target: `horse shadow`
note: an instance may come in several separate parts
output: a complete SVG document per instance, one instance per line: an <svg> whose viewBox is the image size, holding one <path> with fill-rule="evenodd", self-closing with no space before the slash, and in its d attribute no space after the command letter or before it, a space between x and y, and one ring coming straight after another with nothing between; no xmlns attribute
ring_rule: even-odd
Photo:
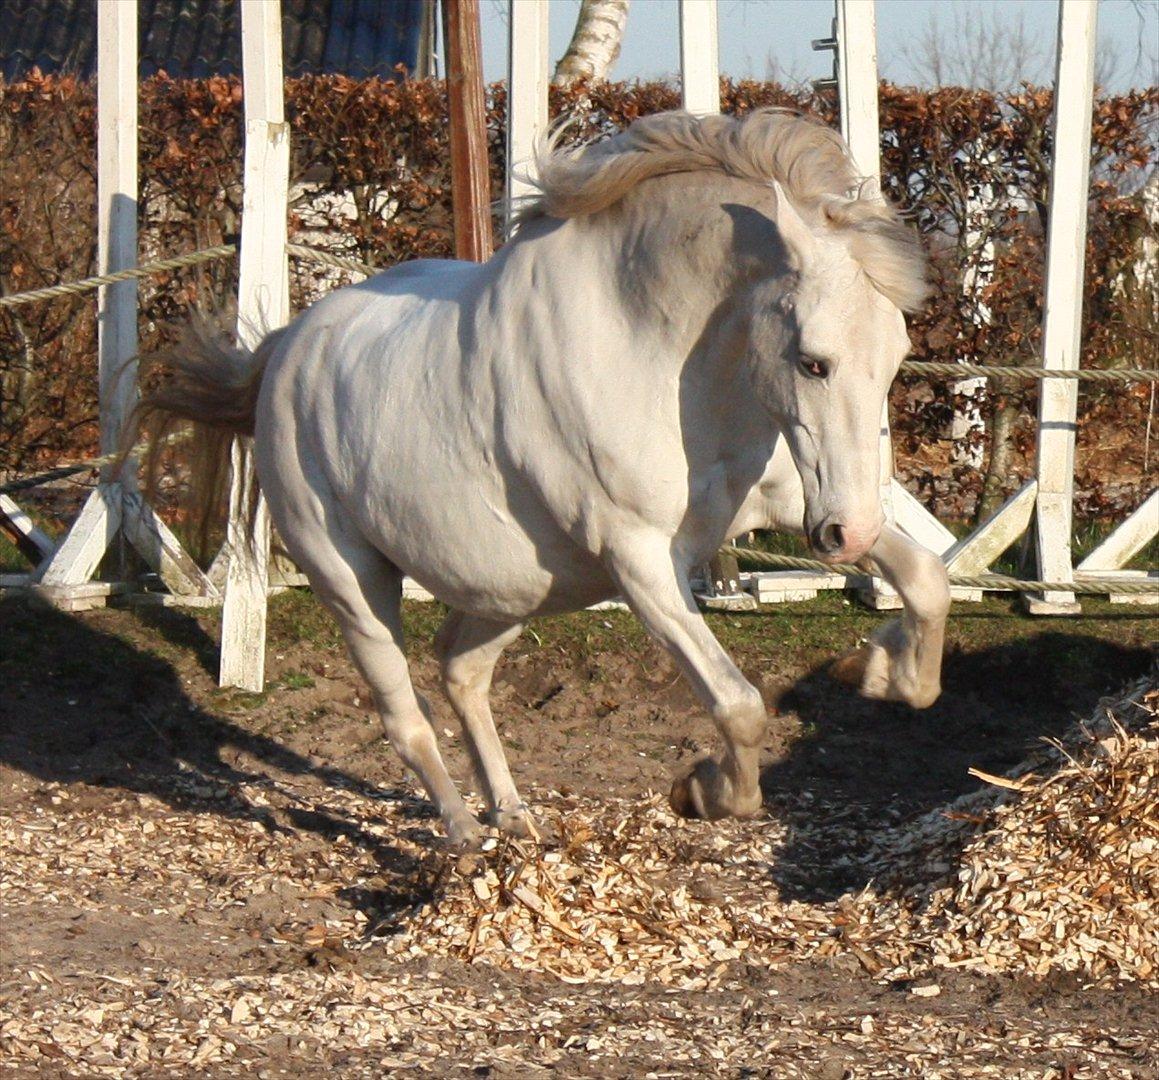
<svg viewBox="0 0 1159 1080"><path fill-rule="evenodd" d="M82 784L154 797L171 809L256 822L271 832L295 830L331 844L341 836L370 853L385 875L403 880L417 873L421 859L366 829L334 807L307 803L285 789L283 777L312 777L331 787L345 788L389 806L391 814L409 822L403 838L427 834L434 814L428 803L405 790L379 787L335 767L318 764L271 738L246 729L201 707L188 694L181 675L164 654L194 655L201 666L214 671L218 647L193 618L171 609L141 612L140 625L151 640L148 650L99 627L99 619L83 619L7 597L0 606L0 765L45 783ZM246 797L244 784L280 790L289 797L278 815Z"/></svg>
<svg viewBox="0 0 1159 1080"><path fill-rule="evenodd" d="M779 700L780 715L799 719L802 733L783 759L763 769L761 781L767 807L789 830L772 875L783 897L823 903L873 884L891 840L910 823L985 785L967 772L971 766L999 776L1020 763L1047 738L1057 738L1077 720L1087 720L1101 697L1148 672L1154 652L1080 634L1051 631L968 653L951 651L944 660L942 697L928 710L916 711L904 705L866 700L837 684L819 667L793 683ZM889 889L923 896L945 870L946 852L940 848L936 863L891 868Z"/></svg>

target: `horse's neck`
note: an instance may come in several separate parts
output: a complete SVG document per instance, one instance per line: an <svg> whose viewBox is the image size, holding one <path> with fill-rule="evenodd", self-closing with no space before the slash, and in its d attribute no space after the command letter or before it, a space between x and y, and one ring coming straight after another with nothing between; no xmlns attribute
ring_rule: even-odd
<svg viewBox="0 0 1159 1080"><path fill-rule="evenodd" d="M715 317L753 280L783 272L782 246L775 222L775 196L750 183L711 172L655 177L628 194L618 205L596 216L591 226L602 231L610 279L620 282L625 301L644 315L688 336L690 346Z"/></svg>

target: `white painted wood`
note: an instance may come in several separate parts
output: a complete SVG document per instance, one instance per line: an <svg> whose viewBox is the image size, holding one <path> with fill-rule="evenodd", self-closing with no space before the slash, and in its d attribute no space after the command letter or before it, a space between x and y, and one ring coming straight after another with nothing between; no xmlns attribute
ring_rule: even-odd
<svg viewBox="0 0 1159 1080"><path fill-rule="evenodd" d="M98 272L114 272L137 265L137 12L135 4L106 3L97 5L97 162ZM124 421L136 397L137 287L133 281L102 287L98 292L98 353L101 450L104 454L118 450ZM54 590L81 585L96 571L121 522L121 483L113 481L113 466L105 466L100 483L43 571L42 585Z"/></svg>
<svg viewBox="0 0 1159 1080"><path fill-rule="evenodd" d="M1148 583L1153 587L1145 593L1115 593L1112 587L1108 589L1108 599L1113 603L1135 605L1159 605L1159 570L1124 570L1120 569L1088 572L1076 570L1075 576L1076 582L1094 578L1103 581L1120 581L1134 585L1141 583Z"/></svg>
<svg viewBox="0 0 1159 1080"><path fill-rule="evenodd" d="M712 115L720 112L719 57L717 13L717 0L680 0L679 13L682 107L695 115Z"/></svg>
<svg viewBox="0 0 1159 1080"><path fill-rule="evenodd" d="M97 75L98 119L98 273L107 274L137 266L138 153L137 4L128 3L103 3L97 5L98 66ZM103 287L98 291L98 337L101 451L108 454L119 449L123 424L136 399L137 309L137 281L126 281ZM111 466L106 468L103 479L112 479Z"/></svg>
<svg viewBox="0 0 1159 1080"><path fill-rule="evenodd" d="M867 581L865 577L831 573L789 570L791 571L763 571L742 575L742 582L761 602L781 602L785 600L812 598L819 590L842 589Z"/></svg>
<svg viewBox="0 0 1159 1080"><path fill-rule="evenodd" d="M289 317L287 258L287 213L290 131L284 115L280 12L280 4L257 0L241 0L243 51L243 83L246 137L243 177L243 205L239 257L238 335L242 344L252 349L269 330L283 326Z"/></svg>
<svg viewBox="0 0 1159 1080"><path fill-rule="evenodd" d="M221 593L185 551L173 533L136 491L125 491L123 498L123 530L130 541L149 565L155 569L165 584L174 595L187 596L204 596L221 601Z"/></svg>
<svg viewBox="0 0 1159 1080"><path fill-rule="evenodd" d="M41 577L42 586L53 588L82 586L91 577L121 524L122 516L122 489L119 483L101 483L91 492L72 528L51 557Z"/></svg>
<svg viewBox="0 0 1159 1080"><path fill-rule="evenodd" d="M239 262L238 339L245 347L254 348L265 333L284 324L289 316L286 216L287 212L290 132L284 116L280 4L257 0L242 0L243 95L246 125L243 201ZM270 525L263 499L253 491L256 483L248 440L238 440L234 447L227 543L229 562L225 583L219 683L257 691L263 687ZM252 537L245 532L250 500L257 499Z"/></svg>
<svg viewBox="0 0 1159 1080"><path fill-rule="evenodd" d="M880 144L875 0L835 0L836 61L841 131L860 174L868 180L872 193L880 194ZM895 505L894 462L887 400L882 409L879 443L880 461L880 496L885 519L892 523L897 521L897 509ZM871 606L889 609L897 606L896 594L882 580L874 578L871 588L873 596L862 596ZM917 515L908 505L904 512L911 523Z"/></svg>
<svg viewBox="0 0 1159 1080"><path fill-rule="evenodd" d="M875 6L874 0L836 0L837 52L837 70L841 123L841 130L861 175L877 181L880 173L880 141L878 99L878 77Z"/></svg>
<svg viewBox="0 0 1159 1080"><path fill-rule="evenodd" d="M257 692L264 688L264 672L270 538L270 520L264 501L257 494L252 452L241 440L234 440L231 459L233 476L226 543L228 554L223 608L219 686L234 686ZM258 500L253 512L252 530L246 525L252 500Z"/></svg>
<svg viewBox="0 0 1159 1080"><path fill-rule="evenodd" d="M908 536L939 556L944 555L957 541L955 535L930 513L920 501L910 493L896 477L891 477L890 482L894 516L893 520Z"/></svg>
<svg viewBox="0 0 1159 1080"><path fill-rule="evenodd" d="M427 602L432 601L436 598L421 585L409 577L405 577L403 581L402 590L403 599Z"/></svg>
<svg viewBox="0 0 1159 1080"><path fill-rule="evenodd" d="M1077 565L1076 572L1116 570L1124 565L1159 533L1159 489L1155 489L1147 499L1100 544Z"/></svg>
<svg viewBox="0 0 1159 1080"><path fill-rule="evenodd" d="M1038 483L1032 478L1000 508L968 536L957 542L943 556L949 573L968 576L987 572L992 563L1026 531L1036 503Z"/></svg>
<svg viewBox="0 0 1159 1080"><path fill-rule="evenodd" d="M1097 5L1086 0L1060 0L1054 116L1055 145L1050 196L1042 354L1043 367L1073 369L1080 367L1080 343L1093 92ZM1071 549L1077 381L1049 378L1041 383L1037 451L1037 547L1039 576L1044 580L1066 582L1073 576ZM1028 601L1028 610L1043 614L1072 612L1077 609L1073 593L1059 591Z"/></svg>
<svg viewBox="0 0 1159 1080"><path fill-rule="evenodd" d="M88 582L78 585L56 586L37 586L32 589L31 596L34 600L62 611L73 612L97 609L105 606L109 598L127 594L132 586L125 582Z"/></svg>
<svg viewBox="0 0 1159 1080"><path fill-rule="evenodd" d="M6 494L0 494L0 513L40 554L42 558L48 558L54 553L56 546L55 542L39 528L18 504Z"/></svg>
<svg viewBox="0 0 1159 1080"><path fill-rule="evenodd" d="M546 134L548 123L549 51L549 5L547 0L510 0L508 8L509 18L507 162L505 217L508 238L513 234L512 217L520 199L536 193L530 179L534 174L534 155L538 141Z"/></svg>

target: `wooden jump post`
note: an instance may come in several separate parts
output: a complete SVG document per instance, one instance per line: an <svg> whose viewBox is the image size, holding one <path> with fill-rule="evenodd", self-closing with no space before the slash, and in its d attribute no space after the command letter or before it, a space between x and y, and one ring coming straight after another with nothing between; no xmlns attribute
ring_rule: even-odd
<svg viewBox="0 0 1159 1080"><path fill-rule="evenodd" d="M119 541L126 538L176 596L213 598L218 592L138 492L134 463L130 460L119 474L108 464L102 470L100 480L67 535L41 569L36 593L50 604L70 611L103 605L110 594L127 591L128 583L91 581L106 553L119 557L119 577L124 577L124 551L116 549ZM98 264L101 275L137 266L138 156L137 5L108 2L97 7L98 185ZM103 456L120 450L126 421L137 397L137 286L133 280L103 286L98 293L98 346L100 445Z"/></svg>
<svg viewBox="0 0 1159 1080"><path fill-rule="evenodd" d="M258 0L241 0L245 133L243 207L239 250L238 342L253 349L267 332L285 324L290 316L286 243L289 184L290 129L284 115L281 4ZM219 683L255 691L263 689L270 544L270 522L264 498L253 490L256 484L250 439L236 439L233 446L229 520L227 525L225 598L223 607ZM252 537L243 528L249 503L256 498Z"/></svg>
<svg viewBox="0 0 1159 1080"><path fill-rule="evenodd" d="M545 2L513 2L509 5L508 76L506 149L508 162L505 189L505 224L508 237L513 234L513 216L520 199L534 194L536 188L529 181L533 174L535 147L548 128L549 47L549 5Z"/></svg>

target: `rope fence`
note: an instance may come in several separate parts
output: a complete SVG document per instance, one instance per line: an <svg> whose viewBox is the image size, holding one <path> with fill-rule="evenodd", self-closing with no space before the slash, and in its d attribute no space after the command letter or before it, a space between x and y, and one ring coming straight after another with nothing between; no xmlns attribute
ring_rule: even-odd
<svg viewBox="0 0 1159 1080"><path fill-rule="evenodd" d="M900 369L902 373L944 377L955 379L981 377L1010 381L1018 379L1041 380L1053 378L1124 384L1159 381L1159 369L1048 369L1039 367L982 365L957 362L904 361Z"/></svg>
<svg viewBox="0 0 1159 1080"><path fill-rule="evenodd" d="M0 309L63 296L81 295L109 284L146 277L168 270L181 268L226 258L235 254L237 249L235 244L224 244L184 255L144 264L130 269L19 293L0 296Z"/></svg>
<svg viewBox="0 0 1159 1080"><path fill-rule="evenodd" d="M999 380L1059 378L1084 381L1125 384L1159 381L1159 369L1045 369L1040 367L983 365L955 362L907 361L900 366L902 373L956 379L984 377ZM126 270L0 297L0 309L66 296L82 295L108 284L147 277L157 273L227 258L237 253L235 244L223 244L173 258L151 262ZM360 260L337 255L305 245L291 243L286 245L288 254L299 259L354 273L373 275L386 269Z"/></svg>
<svg viewBox="0 0 1159 1080"><path fill-rule="evenodd" d="M387 268L374 265L357 260L340 256L315 248L300 244L288 243L286 247L289 254L294 257L339 269L371 276L382 272Z"/></svg>
<svg viewBox="0 0 1159 1080"><path fill-rule="evenodd" d="M1070 582L1055 582L1021 579L995 574L950 575L950 585L989 591L1038 592L1066 592L1088 595L1122 594L1153 595L1159 590L1159 582L1151 580L1109 579L1086 578ZM866 577L871 572L853 564L830 564L794 556L771 553L754 549L728 546L721 550L743 562L768 569L781 570L789 569L837 575Z"/></svg>

